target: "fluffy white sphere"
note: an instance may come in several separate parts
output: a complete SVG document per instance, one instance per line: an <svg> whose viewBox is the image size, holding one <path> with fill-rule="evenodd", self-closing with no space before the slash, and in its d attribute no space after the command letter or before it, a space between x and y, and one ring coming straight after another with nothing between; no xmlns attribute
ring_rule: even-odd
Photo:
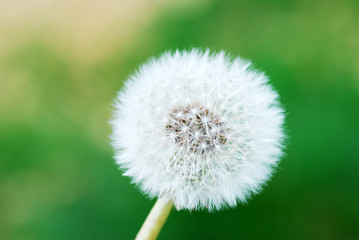
<svg viewBox="0 0 359 240"><path fill-rule="evenodd" d="M212 55L208 50L204 52L194 49L190 51L167 53L142 65L136 73L129 78L116 100L114 118L111 122L113 129L112 137L116 161L125 172L143 191L151 196L166 196L172 200L177 209L191 209L206 208L210 210L219 209L224 206L234 206L239 202L244 202L248 196L259 191L264 183L268 180L282 153L282 141L284 136L282 126L284 118L282 109L277 100L278 95L268 84L268 79L264 74L253 69L250 62L237 58L232 62L223 51Z"/></svg>

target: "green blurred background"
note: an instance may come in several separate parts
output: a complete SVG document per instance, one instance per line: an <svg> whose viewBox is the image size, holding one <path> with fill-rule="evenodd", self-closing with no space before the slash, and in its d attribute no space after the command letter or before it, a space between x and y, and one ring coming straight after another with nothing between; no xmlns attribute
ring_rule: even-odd
<svg viewBox="0 0 359 240"><path fill-rule="evenodd" d="M289 137L285 156L272 179L260 195L253 197L248 203L218 213L173 211L158 239L359 239L359 4L358 0L236 1L188 1L42 0L0 1L0 239L8 240L77 239L133 239L154 202L141 194L117 168L112 157L113 153L109 141L110 128L107 122L111 115L111 103L124 81L138 66L149 58L169 49L199 47L217 50L224 49L234 56L238 55L251 60L271 77L271 82L278 91L287 113L286 127Z"/></svg>

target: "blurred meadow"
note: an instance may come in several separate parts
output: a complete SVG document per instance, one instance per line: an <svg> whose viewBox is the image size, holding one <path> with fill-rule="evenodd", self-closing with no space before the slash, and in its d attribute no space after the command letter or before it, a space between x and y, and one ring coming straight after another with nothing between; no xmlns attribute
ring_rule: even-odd
<svg viewBox="0 0 359 240"><path fill-rule="evenodd" d="M195 47L227 50L233 56L239 55L254 62L257 68L265 71L280 94L280 99L287 112L286 127L289 137L285 156L272 179L260 194L254 197L247 203L218 213L173 211L158 239L359 239L359 0L235 1L222 0L174 1L56 0L0 0L0 240L133 239L154 202L146 197L123 176L114 162L108 136L111 131L107 122L111 116L111 104L123 82L144 61L165 51Z"/></svg>

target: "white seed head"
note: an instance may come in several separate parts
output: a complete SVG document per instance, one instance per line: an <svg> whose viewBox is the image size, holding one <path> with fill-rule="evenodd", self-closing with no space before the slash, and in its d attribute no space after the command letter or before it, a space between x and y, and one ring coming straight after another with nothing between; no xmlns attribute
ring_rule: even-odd
<svg viewBox="0 0 359 240"><path fill-rule="evenodd" d="M146 63L126 82L124 90L120 92L116 101L114 117L111 123L113 130L112 138L116 161L125 172L141 189L152 197L165 195L173 201L177 209L193 209L206 208L210 210L219 209L226 206L234 206L239 202L244 202L253 193L257 193L269 178L282 153L282 143L284 136L282 128L283 120L283 111L277 100L277 94L268 83L268 79L263 73L253 70L250 63L239 58L232 61L222 52L211 55L208 50L204 52L194 49L190 51L167 53Z"/></svg>

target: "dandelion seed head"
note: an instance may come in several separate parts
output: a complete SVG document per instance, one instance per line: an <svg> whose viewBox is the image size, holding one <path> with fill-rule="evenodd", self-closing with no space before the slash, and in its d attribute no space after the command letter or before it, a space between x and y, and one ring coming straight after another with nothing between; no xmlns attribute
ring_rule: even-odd
<svg viewBox="0 0 359 240"><path fill-rule="evenodd" d="M282 153L284 136L282 126L284 118L282 109L279 104L277 94L268 83L268 79L264 74L253 69L250 62L237 58L232 61L222 52L211 54L208 50L204 52L194 49L190 51L167 53L144 64L125 84L125 88L120 92L116 101L114 116L111 122L113 132L111 137L116 161L127 176L146 193L151 197L168 196L174 203L177 209L200 209L217 210L227 206L236 206L238 202L245 202L249 196L259 192L264 184L270 177Z"/></svg>

